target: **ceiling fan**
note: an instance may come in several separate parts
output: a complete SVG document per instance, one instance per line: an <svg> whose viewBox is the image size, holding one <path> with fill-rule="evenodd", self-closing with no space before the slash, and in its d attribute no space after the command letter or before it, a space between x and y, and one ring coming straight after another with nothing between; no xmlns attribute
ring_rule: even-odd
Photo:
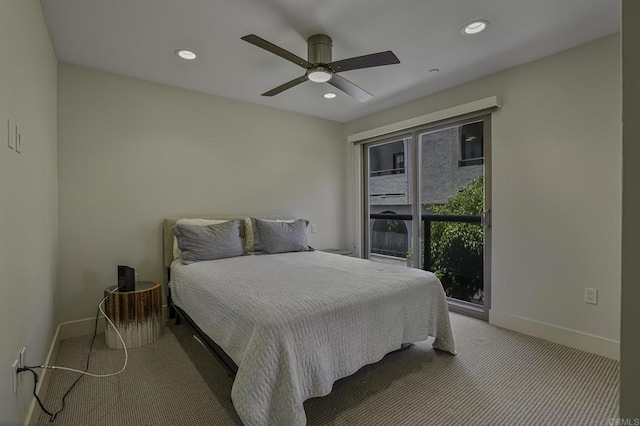
<svg viewBox="0 0 640 426"><path fill-rule="evenodd" d="M243 40L279 56L305 69L306 73L302 76L290 81L262 94L262 96L273 96L304 82L308 80L315 82L326 82L362 102L372 99L373 95L337 73L346 71L401 63L392 51L381 52L332 62L332 40L329 36L321 34L314 35L308 38L308 61L290 52L253 34L242 37Z"/></svg>

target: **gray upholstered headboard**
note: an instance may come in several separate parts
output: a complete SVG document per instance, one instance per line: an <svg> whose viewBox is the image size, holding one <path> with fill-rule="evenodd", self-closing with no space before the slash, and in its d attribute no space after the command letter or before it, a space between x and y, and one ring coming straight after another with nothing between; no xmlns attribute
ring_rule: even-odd
<svg viewBox="0 0 640 426"><path fill-rule="evenodd" d="M197 216L181 216L165 218L163 226L163 256L165 268L169 268L174 259L173 256L173 247L174 235L172 229L178 219L185 218L197 218L217 220L221 220L240 219L248 217L252 217L276 220L274 219L288 220L295 219L295 217L280 215L204 215L206 216L201 215ZM241 230L241 237L245 237L242 234L243 230Z"/></svg>

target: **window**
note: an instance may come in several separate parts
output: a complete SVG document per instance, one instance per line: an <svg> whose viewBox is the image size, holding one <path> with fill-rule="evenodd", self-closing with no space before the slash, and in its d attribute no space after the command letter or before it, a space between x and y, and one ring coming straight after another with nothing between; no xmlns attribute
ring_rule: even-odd
<svg viewBox="0 0 640 426"><path fill-rule="evenodd" d="M393 161L394 167L393 174L404 174L405 172L405 157L404 152L400 152L400 153L393 154Z"/></svg>
<svg viewBox="0 0 640 426"><path fill-rule="evenodd" d="M371 161L370 176L384 176L405 173L405 140L400 140L392 143L373 148L371 151Z"/></svg>
<svg viewBox="0 0 640 426"><path fill-rule="evenodd" d="M460 126L460 159L458 162L458 167L467 166L482 165L484 161L483 144L483 122L481 121Z"/></svg>
<svg viewBox="0 0 640 426"><path fill-rule="evenodd" d="M365 142L362 147L363 173L363 237L364 257L376 262L410 266L431 271L438 277L448 298L450 309L486 319L490 308L490 231L483 224L483 216L490 203L484 159L485 151L489 162L490 149L482 146L490 142L490 115L458 119L423 127L412 128L405 132Z"/></svg>

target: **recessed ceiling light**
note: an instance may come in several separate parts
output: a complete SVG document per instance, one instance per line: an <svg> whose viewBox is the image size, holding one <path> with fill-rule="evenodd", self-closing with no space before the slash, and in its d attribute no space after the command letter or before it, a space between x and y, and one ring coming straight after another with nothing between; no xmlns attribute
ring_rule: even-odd
<svg viewBox="0 0 640 426"><path fill-rule="evenodd" d="M462 33L466 35L471 35L479 33L485 30L488 26L489 22L485 20L476 20L465 25L462 30Z"/></svg>
<svg viewBox="0 0 640 426"><path fill-rule="evenodd" d="M181 58L187 60L193 60L196 58L196 54L192 51L184 49L178 49L180 50L176 50L176 54Z"/></svg>
<svg viewBox="0 0 640 426"><path fill-rule="evenodd" d="M337 96L336 93L330 92L323 94L324 98L328 99L332 99L336 97Z"/></svg>

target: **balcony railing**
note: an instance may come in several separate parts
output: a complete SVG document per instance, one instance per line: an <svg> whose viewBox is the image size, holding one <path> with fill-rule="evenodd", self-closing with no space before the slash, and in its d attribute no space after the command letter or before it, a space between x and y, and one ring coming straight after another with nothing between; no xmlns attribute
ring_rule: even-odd
<svg viewBox="0 0 640 426"><path fill-rule="evenodd" d="M437 222L475 224L482 226L482 215L448 215L424 214L419 217L422 225L422 269L436 273L439 277L448 296L458 300L483 305L484 292L482 268L482 242L480 242L480 249L475 251L469 249L449 246L448 259L444 263L442 258L434 260L434 256L443 256L444 250L441 241L432 241L432 225ZM373 213L369 215L370 219L376 219L400 221L413 221L413 215L404 214ZM431 253L434 246L442 250L438 253ZM458 237L461 241L463 236ZM463 256L459 258L455 256Z"/></svg>
<svg viewBox="0 0 640 426"><path fill-rule="evenodd" d="M423 236L423 248L422 253L423 257L422 261L423 269L430 271L432 270L431 235L431 223L436 222L463 223L473 223L482 224L482 215L444 215L424 214L419 217L422 224ZM370 219L396 220L407 221L413 221L413 215L409 214L370 214Z"/></svg>
<svg viewBox="0 0 640 426"><path fill-rule="evenodd" d="M385 169L373 171L369 172L371 177L378 176L383 176L397 174L404 174L405 172L405 167L400 167L402 168Z"/></svg>

